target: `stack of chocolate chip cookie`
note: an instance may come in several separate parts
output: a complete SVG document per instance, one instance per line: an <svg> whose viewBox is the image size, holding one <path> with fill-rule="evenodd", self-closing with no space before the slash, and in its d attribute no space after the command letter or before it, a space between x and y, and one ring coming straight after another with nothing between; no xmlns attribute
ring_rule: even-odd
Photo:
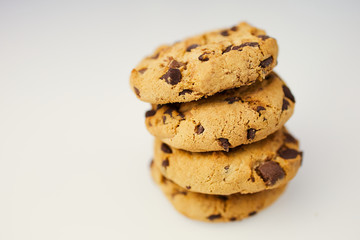
<svg viewBox="0 0 360 240"><path fill-rule="evenodd" d="M152 56L147 57L132 71L130 81L132 88L139 99L152 104L152 109L146 112L146 126L150 133L155 136L154 157L151 167L152 175L154 179L177 210L190 218L204 221L219 222L240 220L255 214L275 201L283 192L287 184L296 174L302 160L302 154L299 150L297 141L283 126L293 113L295 100L290 90L280 77L272 71L277 62L278 48L275 38L268 37L264 31L251 26L245 22L231 28L202 34L171 45L159 47Z"/></svg>

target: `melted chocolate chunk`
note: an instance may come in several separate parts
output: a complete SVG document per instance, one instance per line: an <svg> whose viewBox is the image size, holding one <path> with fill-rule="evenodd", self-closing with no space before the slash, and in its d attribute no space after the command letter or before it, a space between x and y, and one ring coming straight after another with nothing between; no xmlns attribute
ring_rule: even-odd
<svg viewBox="0 0 360 240"><path fill-rule="evenodd" d="M173 117L172 113L174 112L172 111L177 111L177 109L171 106L163 113L166 114L170 115L170 117Z"/></svg>
<svg viewBox="0 0 360 240"><path fill-rule="evenodd" d="M218 138L217 140L220 146L227 152L229 152L229 147L231 146L228 140L229 139L223 138Z"/></svg>
<svg viewBox="0 0 360 240"><path fill-rule="evenodd" d="M172 60L169 66L171 68L175 68L173 69L179 68L185 65L184 63L179 62L175 60Z"/></svg>
<svg viewBox="0 0 360 240"><path fill-rule="evenodd" d="M162 166L166 169L169 165L169 161L170 160L166 159L162 161Z"/></svg>
<svg viewBox="0 0 360 240"><path fill-rule="evenodd" d="M288 148L284 146L285 147L281 147L278 151L278 154L281 158L286 159L293 159L297 157L300 153L297 150Z"/></svg>
<svg viewBox="0 0 360 240"><path fill-rule="evenodd" d="M205 129L204 128L200 123L199 126L198 124L195 128L195 133L199 135L203 133Z"/></svg>
<svg viewBox="0 0 360 240"><path fill-rule="evenodd" d="M228 220L232 221L236 221L238 219L236 217L232 217Z"/></svg>
<svg viewBox="0 0 360 240"><path fill-rule="evenodd" d="M285 139L286 142L297 143L297 141L292 135L288 133L284 133Z"/></svg>
<svg viewBox="0 0 360 240"><path fill-rule="evenodd" d="M282 111L287 110L289 105L289 102L284 98L283 100Z"/></svg>
<svg viewBox="0 0 360 240"><path fill-rule="evenodd" d="M256 214L258 212L255 211L253 211L249 213L248 216L252 216Z"/></svg>
<svg viewBox="0 0 360 240"><path fill-rule="evenodd" d="M208 53L204 53L197 58L201 61L208 61L209 59L207 55L206 54Z"/></svg>
<svg viewBox="0 0 360 240"><path fill-rule="evenodd" d="M154 116L156 113L156 111L155 110L150 110L146 112L145 115L146 119L148 117Z"/></svg>
<svg viewBox="0 0 360 240"><path fill-rule="evenodd" d="M191 94L193 91L190 89L184 89L183 91L179 92L179 96L187 94Z"/></svg>
<svg viewBox="0 0 360 240"><path fill-rule="evenodd" d="M236 31L238 30L237 26L234 26L230 28L231 29L229 30Z"/></svg>
<svg viewBox="0 0 360 240"><path fill-rule="evenodd" d="M213 221L213 220L221 218L223 216L220 214L214 214L207 217L207 219L211 221Z"/></svg>
<svg viewBox="0 0 360 240"><path fill-rule="evenodd" d="M186 186L186 189L190 190L191 188L191 186Z"/></svg>
<svg viewBox="0 0 360 240"><path fill-rule="evenodd" d="M188 46L186 49L187 52L191 52L191 50L196 48L200 45L196 44L191 44L193 45Z"/></svg>
<svg viewBox="0 0 360 240"><path fill-rule="evenodd" d="M140 72L138 73L143 74L147 69L147 68L143 68L137 71Z"/></svg>
<svg viewBox="0 0 360 240"><path fill-rule="evenodd" d="M164 153L171 154L172 152L172 150L167 144L163 143L161 145L161 149Z"/></svg>
<svg viewBox="0 0 360 240"><path fill-rule="evenodd" d="M223 36L229 36L229 34L228 30L223 30L225 31L221 31L220 34Z"/></svg>
<svg viewBox="0 0 360 240"><path fill-rule="evenodd" d="M266 35L258 35L257 37L263 40L265 40L271 37L268 36Z"/></svg>
<svg viewBox="0 0 360 240"><path fill-rule="evenodd" d="M165 80L165 82L172 85L176 85L177 84L181 81L182 77L181 71L179 69L171 68L159 79Z"/></svg>
<svg viewBox="0 0 360 240"><path fill-rule="evenodd" d="M134 87L135 94L140 98L140 92L138 88Z"/></svg>
<svg viewBox="0 0 360 240"><path fill-rule="evenodd" d="M262 68L265 68L270 65L273 61L273 57L271 55L270 57L262 61L261 61L259 66Z"/></svg>
<svg viewBox="0 0 360 240"><path fill-rule="evenodd" d="M257 130L252 128L251 128L247 130L247 139L249 140L253 140L255 138L255 134Z"/></svg>
<svg viewBox="0 0 360 240"><path fill-rule="evenodd" d="M295 99L289 88L286 86L284 85L282 86L285 97L289 99L293 102L295 103Z"/></svg>
<svg viewBox="0 0 360 240"><path fill-rule="evenodd" d="M225 99L226 102L227 100L228 104L234 104L232 103L237 102L241 100L241 98L237 97L229 97Z"/></svg>
<svg viewBox="0 0 360 240"><path fill-rule="evenodd" d="M259 46L259 43L257 42L246 42L242 44L241 45L232 47L232 50L240 50L244 47L248 46L251 47L255 47Z"/></svg>
<svg viewBox="0 0 360 240"><path fill-rule="evenodd" d="M261 117L260 111L266 110L267 109L262 106L257 106L257 109L256 110L259 114Z"/></svg>
<svg viewBox="0 0 360 240"><path fill-rule="evenodd" d="M277 181L285 177L285 173L284 171L278 163L273 161L266 161L256 168L256 173L262 178L266 185L271 186L269 185L274 185Z"/></svg>
<svg viewBox="0 0 360 240"><path fill-rule="evenodd" d="M232 48L232 45L229 46L224 49L226 50L223 50L222 54L229 52Z"/></svg>

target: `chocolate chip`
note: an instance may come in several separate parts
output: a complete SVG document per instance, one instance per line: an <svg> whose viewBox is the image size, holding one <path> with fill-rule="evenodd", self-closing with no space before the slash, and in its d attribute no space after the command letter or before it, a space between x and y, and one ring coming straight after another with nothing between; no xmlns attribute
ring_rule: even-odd
<svg viewBox="0 0 360 240"><path fill-rule="evenodd" d="M289 88L286 86L284 85L282 86L285 97L286 97L291 100L291 101L295 103L295 99Z"/></svg>
<svg viewBox="0 0 360 240"><path fill-rule="evenodd" d="M143 74L147 69L147 68L143 68L137 71L140 72L138 73Z"/></svg>
<svg viewBox="0 0 360 240"><path fill-rule="evenodd" d="M237 102L241 100L241 98L237 97L229 97L225 99L226 102L227 100L228 104L234 104L232 103Z"/></svg>
<svg viewBox="0 0 360 240"><path fill-rule="evenodd" d="M200 124L196 126L195 129L195 133L198 134L198 135L203 133L204 131L204 127Z"/></svg>
<svg viewBox="0 0 360 240"><path fill-rule="evenodd" d="M225 50L223 50L222 54L223 54L230 51L231 50L233 45L231 45L227 47L226 46Z"/></svg>
<svg viewBox="0 0 360 240"><path fill-rule="evenodd" d="M179 92L179 96L187 94L191 94L193 91L190 89L184 89L183 91Z"/></svg>
<svg viewBox="0 0 360 240"><path fill-rule="evenodd" d="M223 36L229 36L229 32L226 30L222 31L219 33Z"/></svg>
<svg viewBox="0 0 360 240"><path fill-rule="evenodd" d="M186 49L187 52L191 52L191 50L196 48L200 45L196 44L191 44L193 45L188 46Z"/></svg>
<svg viewBox="0 0 360 240"><path fill-rule="evenodd" d="M265 110L266 110L266 108L262 106L257 106L257 109L256 110L259 114L261 117L260 111Z"/></svg>
<svg viewBox="0 0 360 240"><path fill-rule="evenodd" d="M150 168L152 168L154 164L154 160L152 159L150 163Z"/></svg>
<svg viewBox="0 0 360 240"><path fill-rule="evenodd" d="M227 171L228 171L230 166L228 165L223 168Z"/></svg>
<svg viewBox="0 0 360 240"><path fill-rule="evenodd" d="M170 106L164 113L165 114L171 115L169 116L172 117L173 117L172 114L173 111L176 111L176 108Z"/></svg>
<svg viewBox="0 0 360 240"><path fill-rule="evenodd" d="M207 217L207 219L211 221L213 221L213 220L221 218L223 216L220 214L214 214Z"/></svg>
<svg viewBox="0 0 360 240"><path fill-rule="evenodd" d="M156 113L156 111L155 110L150 110L146 112L145 115L146 119L148 117L154 116Z"/></svg>
<svg viewBox="0 0 360 240"><path fill-rule="evenodd" d="M297 143L297 141L292 135L288 133L284 133L285 139L286 142Z"/></svg>
<svg viewBox="0 0 360 240"><path fill-rule="evenodd" d="M171 154L172 152L172 150L167 144L163 143L161 145L161 149L164 153Z"/></svg>
<svg viewBox="0 0 360 240"><path fill-rule="evenodd" d="M262 68L264 68L270 65L273 61L273 57L271 55L270 57L262 61L261 61L259 66Z"/></svg>
<svg viewBox="0 0 360 240"><path fill-rule="evenodd" d="M182 77L181 71L178 69L173 68L169 68L169 70L159 79L165 80L165 82L172 85L176 85L177 84L181 81Z"/></svg>
<svg viewBox="0 0 360 240"><path fill-rule="evenodd" d="M164 116L162 117L163 123L164 125L166 122L166 116Z"/></svg>
<svg viewBox="0 0 360 240"><path fill-rule="evenodd" d="M238 219L236 217L232 217L228 220L232 221L236 221Z"/></svg>
<svg viewBox="0 0 360 240"><path fill-rule="evenodd" d="M287 110L289 105L289 102L284 98L283 100L282 111Z"/></svg>
<svg viewBox="0 0 360 240"><path fill-rule="evenodd" d="M218 138L217 140L219 145L227 152L229 152L229 147L231 146L228 140L229 139L223 138Z"/></svg>
<svg viewBox="0 0 360 240"><path fill-rule="evenodd" d="M179 62L175 60L172 60L169 66L171 68L179 68L185 65L184 63Z"/></svg>
<svg viewBox="0 0 360 240"><path fill-rule="evenodd" d="M166 159L162 161L162 165L165 169L166 168L169 166L169 161L170 160Z"/></svg>
<svg viewBox="0 0 360 240"><path fill-rule="evenodd" d="M217 198L223 201L229 200L228 199L228 197L224 195L215 195Z"/></svg>
<svg viewBox="0 0 360 240"><path fill-rule="evenodd" d="M271 37L268 36L266 35L258 35L257 37L263 40L265 40Z"/></svg>
<svg viewBox="0 0 360 240"><path fill-rule="evenodd" d="M160 53L158 53L150 57L152 59L157 59L158 58Z"/></svg>
<svg viewBox="0 0 360 240"><path fill-rule="evenodd" d="M283 147L278 150L278 154L281 158L286 159L293 159L297 157L300 153L297 150L288 148L287 147Z"/></svg>
<svg viewBox="0 0 360 240"><path fill-rule="evenodd" d="M140 98L140 92L138 88L134 87L135 94Z"/></svg>
<svg viewBox="0 0 360 240"><path fill-rule="evenodd" d="M159 103L156 107L156 111L157 110L161 109L164 105L160 104Z"/></svg>
<svg viewBox="0 0 360 240"><path fill-rule="evenodd" d="M190 190L191 188L191 186L186 186L186 189Z"/></svg>
<svg viewBox="0 0 360 240"><path fill-rule="evenodd" d="M236 31L238 30L237 26L234 26L230 28L231 29L229 30Z"/></svg>
<svg viewBox="0 0 360 240"><path fill-rule="evenodd" d="M255 47L259 46L259 43L257 42L246 42L238 46L235 46L231 49L233 50L237 50L242 49L242 48L247 46L251 47Z"/></svg>
<svg viewBox="0 0 360 240"><path fill-rule="evenodd" d="M252 216L256 214L258 212L255 211L253 211L249 213L248 216Z"/></svg>
<svg viewBox="0 0 360 240"><path fill-rule="evenodd" d="M208 56L205 55L208 53L204 53L197 58L201 61L208 61L209 60Z"/></svg>
<svg viewBox="0 0 360 240"><path fill-rule="evenodd" d="M255 138L255 134L257 130L252 128L251 128L247 130L247 139L249 140L253 140Z"/></svg>
<svg viewBox="0 0 360 240"><path fill-rule="evenodd" d="M284 171L278 163L273 161L266 161L256 168L256 173L262 178L266 185L274 185L278 180L283 178L285 177L285 173Z"/></svg>

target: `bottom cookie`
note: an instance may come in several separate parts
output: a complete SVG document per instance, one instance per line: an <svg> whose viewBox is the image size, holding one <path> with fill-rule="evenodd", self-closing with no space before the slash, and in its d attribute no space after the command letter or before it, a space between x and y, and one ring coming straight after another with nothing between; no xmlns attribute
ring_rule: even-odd
<svg viewBox="0 0 360 240"><path fill-rule="evenodd" d="M156 166L152 162L151 167L151 173L154 180L159 185L166 196L177 210L184 215L192 219L209 222L224 222L241 220L245 218L253 215L271 204L284 192L286 185L271 190L267 190L252 194L234 194L226 196L218 195L213 195L191 192L181 187L164 177Z"/></svg>

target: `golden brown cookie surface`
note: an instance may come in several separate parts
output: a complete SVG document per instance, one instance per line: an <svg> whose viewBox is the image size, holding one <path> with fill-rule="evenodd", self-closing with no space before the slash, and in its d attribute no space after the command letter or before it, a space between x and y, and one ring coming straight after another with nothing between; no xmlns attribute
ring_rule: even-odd
<svg viewBox="0 0 360 240"><path fill-rule="evenodd" d="M271 204L282 194L285 189L285 185L275 189L268 190L253 194L235 194L227 196L215 195L211 195L191 192L177 185L164 177L155 165L153 164L151 168L151 172L154 180L160 187L175 209L184 215L192 219L209 222L224 222L241 220L250 216L252 216Z"/></svg>
<svg viewBox="0 0 360 240"><path fill-rule="evenodd" d="M257 82L249 86L228 90L210 97L193 102L186 103L161 105L153 106L153 110L147 112L145 121L147 128L152 135L171 146L176 148L194 152L199 152L227 150L243 144L249 144L263 139L282 127L291 116L294 110L295 100L289 89L285 84L275 73L271 73L267 78L261 82Z"/></svg>
<svg viewBox="0 0 360 240"><path fill-rule="evenodd" d="M154 163L160 170L164 176L180 186L191 191L207 194L211 194L228 195L236 193L253 193L276 188L284 185L292 179L296 174L302 162L302 154L299 150L298 141L294 138L283 128L264 139L255 143L238 147L226 152L220 151L216 152L194 153L173 148L159 140L155 140L154 151Z"/></svg>
<svg viewBox="0 0 360 240"><path fill-rule="evenodd" d="M139 99L143 101L155 104L161 104L179 102L187 102L200 99L205 96L210 96L221 91L251 84L258 80L264 79L266 75L270 73L275 66L277 62L278 47L275 39L270 37L266 36L264 31L251 26L246 23L241 23L229 29L210 32L181 41L170 46L162 46L158 48L152 56L144 58L135 69L132 70L130 78L130 84L133 90Z"/></svg>

